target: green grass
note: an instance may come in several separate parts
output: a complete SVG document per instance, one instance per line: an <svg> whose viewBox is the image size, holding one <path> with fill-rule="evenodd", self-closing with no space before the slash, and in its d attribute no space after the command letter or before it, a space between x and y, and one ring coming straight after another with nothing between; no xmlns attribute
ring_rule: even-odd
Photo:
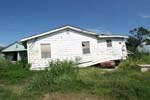
<svg viewBox="0 0 150 100"><path fill-rule="evenodd" d="M27 64L21 63L23 62L18 62L15 64L10 63L9 61L3 60L0 59L0 83L4 83L2 82L6 83L15 84L23 81L23 80L25 81L30 75L31 77L33 73L28 69L29 65Z"/></svg>
<svg viewBox="0 0 150 100"><path fill-rule="evenodd" d="M128 60L121 62L118 69L114 71L108 71L98 68L93 67L83 68L76 68L76 65L71 61L65 61L61 62L61 61L52 62L48 65L50 70L35 72L28 71L26 67L21 67L24 65L20 64L12 64L5 62L5 67L4 69L1 65L4 65L4 64L0 64L0 94L0 99L5 100L45 100L49 99L56 100L60 100L60 98L75 100L77 99L79 100L83 100L87 97L94 100L148 100L150 97L150 71L142 73L135 64L144 63L149 63L149 59L150 55L146 54L139 54L136 56L130 57Z"/></svg>
<svg viewBox="0 0 150 100"><path fill-rule="evenodd" d="M136 54L130 57L126 60L120 63L119 66L121 69L128 70L134 69L135 70L139 70L139 67L138 69L137 64L150 64L150 54L146 53L134 53Z"/></svg>
<svg viewBox="0 0 150 100"><path fill-rule="evenodd" d="M17 99L17 95L10 90L6 89L5 89L2 87L0 87L0 99L3 100L16 100Z"/></svg>

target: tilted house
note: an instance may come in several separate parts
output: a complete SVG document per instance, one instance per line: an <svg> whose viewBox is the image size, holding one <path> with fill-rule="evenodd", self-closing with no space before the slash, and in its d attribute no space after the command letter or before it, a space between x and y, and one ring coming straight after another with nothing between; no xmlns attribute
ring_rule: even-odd
<svg viewBox="0 0 150 100"><path fill-rule="evenodd" d="M43 69L48 66L49 61L58 59L63 60L65 59L70 60L74 60L78 58L80 59L78 63L80 67L84 67L89 66L100 63L104 61L113 60L117 60L126 59L127 55L126 45L124 40L125 36L113 35L99 35L93 32L92 32L75 27L71 26L64 26L50 31L39 34L29 37L23 39L20 41L27 44L27 53L28 61L32 66L31 65L31 70L36 70Z"/></svg>

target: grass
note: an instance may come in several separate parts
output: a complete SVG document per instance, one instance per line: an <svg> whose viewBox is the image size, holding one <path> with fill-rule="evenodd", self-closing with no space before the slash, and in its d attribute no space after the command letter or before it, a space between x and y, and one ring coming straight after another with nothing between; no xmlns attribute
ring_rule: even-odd
<svg viewBox="0 0 150 100"><path fill-rule="evenodd" d="M4 83L2 82L6 83L10 84L8 83L15 84L21 82L23 82L24 79L24 81L28 78L30 77L28 76L32 76L32 72L27 69L28 68L22 67L25 65L21 63L19 63L13 64L7 61L2 61L4 62L0 62L0 83Z"/></svg>
<svg viewBox="0 0 150 100"><path fill-rule="evenodd" d="M119 64L119 68L126 70L132 70L130 69L139 70L138 66L137 68L137 64L150 64L150 54L146 53L134 53L136 54L130 57L126 60Z"/></svg>
<svg viewBox="0 0 150 100"><path fill-rule="evenodd" d="M36 72L32 72L26 69L28 68L21 66L25 65L21 63L13 64L6 62L5 63L4 69L1 65L4 65L4 64L0 64L0 94L0 99L5 100L61 100L67 100L65 99L74 100L85 100L83 99L94 100L148 100L150 97L150 72L145 72L143 73L139 71L137 66L136 65L136 64L143 63L149 63L149 59L150 55L146 54L138 54L138 55L131 57L125 61L121 62L118 69L114 71L108 71L98 68L93 67L83 68L76 68L76 65L71 61L64 61L62 62L58 60L54 62L54 61L50 62L48 70Z"/></svg>

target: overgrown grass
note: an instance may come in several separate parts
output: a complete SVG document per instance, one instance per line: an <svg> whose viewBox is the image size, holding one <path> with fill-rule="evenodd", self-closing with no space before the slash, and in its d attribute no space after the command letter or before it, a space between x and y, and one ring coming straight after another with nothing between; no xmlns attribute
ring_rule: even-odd
<svg viewBox="0 0 150 100"><path fill-rule="evenodd" d="M75 87L76 89L79 88L75 86L83 85L77 80L78 71L78 67L73 63L75 62L64 60L66 61L62 61L56 60L58 61L52 61L49 63L49 67L47 69L49 70L41 71L41 72L36 74L30 81L29 84L28 89L31 91L37 92L38 91L43 92L47 92L62 91L73 90Z"/></svg>
<svg viewBox="0 0 150 100"><path fill-rule="evenodd" d="M84 68L79 68L71 61L58 61L60 60L50 62L48 69L44 71L34 72L29 72L26 68L18 67L22 65L19 65L15 64L15 65L10 64L7 68L0 68L2 69L0 73L2 80L0 77L0 82L2 81L4 82L3 86L0 87L0 97L4 100L35 100L39 99L40 100L43 95L48 94L55 93L66 94L71 93L78 94L83 93L89 95L93 95L100 98L105 98L105 100L148 100L150 97L150 72L145 72L143 73L139 71L136 65L137 64L145 63L149 63L149 59L150 55L146 54L137 54L139 55L128 58L126 61L121 62L118 69L114 71L108 71L97 68L92 67ZM25 86L23 93L19 94L14 93L11 89L7 88L7 84L4 83L7 82L15 84L18 80L19 82L18 86L22 80ZM15 66L14 68L11 66ZM6 95L10 94L10 96ZM13 81L16 80L16 82Z"/></svg>
<svg viewBox="0 0 150 100"><path fill-rule="evenodd" d="M150 98L150 94L149 96L150 90L150 84L149 86L150 81L148 79L150 78L150 74L149 72L145 73L141 73L137 71L130 71L124 72L123 70L119 70L119 71L112 72L104 74L101 78L101 82L99 84L95 85L95 89L97 93L99 93L104 96L108 97L112 97L112 99L127 100L146 100ZM145 75L147 74L148 76Z"/></svg>
<svg viewBox="0 0 150 100"><path fill-rule="evenodd" d="M31 73L28 68L29 68L30 65L22 62L12 63L11 62L4 59L0 59L0 81L1 83L6 82L4 83L8 82L6 83L12 83L10 84L14 83L14 84L19 82L19 81L23 80L31 75L32 75L32 71Z"/></svg>
<svg viewBox="0 0 150 100"><path fill-rule="evenodd" d="M16 100L17 99L17 95L10 90L6 89L5 89L2 87L0 87L0 99L3 100Z"/></svg>
<svg viewBox="0 0 150 100"><path fill-rule="evenodd" d="M150 64L150 54L146 53L137 53L139 52L135 53L136 54L132 56L127 59L128 60L123 61L119 64L119 68L126 70L126 69L129 70L133 69L138 70L140 69L137 67L137 64Z"/></svg>

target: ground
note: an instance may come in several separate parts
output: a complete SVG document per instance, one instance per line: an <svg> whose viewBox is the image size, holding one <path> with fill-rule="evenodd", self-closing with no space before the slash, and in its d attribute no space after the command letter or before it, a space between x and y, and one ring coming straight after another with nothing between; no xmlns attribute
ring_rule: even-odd
<svg viewBox="0 0 150 100"><path fill-rule="evenodd" d="M79 91L77 92L55 92L42 94L38 93L36 94L35 92L34 96L32 93L32 96L30 94L31 100L109 100L102 97L101 97L97 95L86 92L88 91L83 92L85 91ZM30 95L27 93L27 95L24 91L26 90L26 86L28 85L28 78L23 78L25 79L19 80L19 82L14 82L16 81L12 82L11 81L9 82L8 80L4 81L5 80L0 80L0 87L10 91L15 94L17 95L16 98L20 98L19 100L27 100L30 98L26 97L26 96ZM107 71L97 68L82 68L79 70L79 74L81 78L84 77L83 81L86 81L91 80L89 79L92 78L87 76L91 75L95 73L98 74L102 74L106 72ZM0 91L0 99L1 97L2 96L3 100L10 100L11 97L6 98L1 95L3 95L4 94ZM26 98L21 98L21 96L25 93L25 97ZM17 100L19 99L15 99ZM6 95L7 97L7 94Z"/></svg>
<svg viewBox="0 0 150 100"><path fill-rule="evenodd" d="M57 67L53 65L55 69L51 69L51 72L47 71L39 71L41 72L29 71L30 70L20 68L20 65L16 65L12 67L4 68L0 66L0 99L5 100L148 100L150 97L150 71L145 72L143 73L134 66L136 65L130 62L131 61L128 61L121 63L119 67L115 70L105 70L98 67L79 68L75 72L72 68L68 66L68 63L58 63L55 65L60 66L62 67ZM123 67L125 66L131 66L129 67Z"/></svg>

